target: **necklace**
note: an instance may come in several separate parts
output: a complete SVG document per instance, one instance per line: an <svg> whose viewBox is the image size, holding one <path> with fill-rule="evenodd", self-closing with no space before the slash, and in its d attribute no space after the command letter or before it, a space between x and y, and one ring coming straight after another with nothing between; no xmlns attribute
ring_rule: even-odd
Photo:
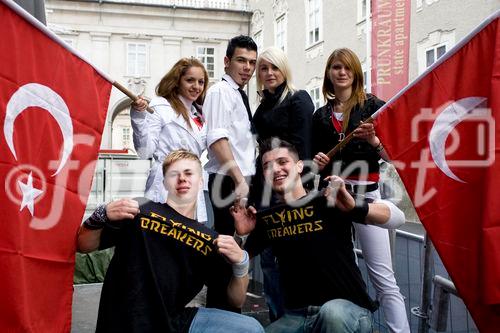
<svg viewBox="0 0 500 333"><path fill-rule="evenodd" d="M345 134L342 129L343 125L343 119L342 121L338 119L337 118L335 115L335 109L337 105L332 106L331 119L332 124L336 131L339 135L339 137L338 141L340 142L344 140L345 136Z"/></svg>

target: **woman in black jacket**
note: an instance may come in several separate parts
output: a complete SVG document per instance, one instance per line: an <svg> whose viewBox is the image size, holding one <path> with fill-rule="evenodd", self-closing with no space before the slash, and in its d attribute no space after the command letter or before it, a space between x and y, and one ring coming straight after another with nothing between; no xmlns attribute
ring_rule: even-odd
<svg viewBox="0 0 500 333"><path fill-rule="evenodd" d="M362 123L384 104L379 98L364 91L363 76L360 62L354 51L345 48L334 50L326 64L322 93L328 103L314 113L312 130L314 159L322 173L323 177L332 174L340 175L345 181L346 185L354 192L362 191L365 197L371 200L380 199L380 193L378 189L380 157L388 161L388 157L379 139L375 134L373 123ZM353 223L360 244L371 281L376 291L377 297L384 310L385 318L391 332L409 332L409 328L404 301L396 282L392 266L388 231L378 227ZM352 131L354 138L333 157L333 164L329 164L330 160L326 154Z"/></svg>
<svg viewBox="0 0 500 333"><path fill-rule="evenodd" d="M286 55L281 49L274 47L269 47L260 54L257 61L257 87L261 102L252 118L258 137L259 143L271 137L277 137L294 145L298 152L299 158L305 161L311 160L311 137L312 115L314 111L314 105L308 93L303 90L297 90L292 84L290 67ZM264 276L264 288L269 309L271 322L277 319L284 313L279 284L279 277L274 257L269 248L261 253L261 265ZM272 199L270 195L270 190L265 194L263 180L256 176L252 184L253 200L258 207L267 206ZM256 164L257 170L256 175L263 175L259 157Z"/></svg>
<svg viewBox="0 0 500 333"><path fill-rule="evenodd" d="M260 142L271 137L278 137L294 145L298 151L300 160L311 160L311 133L312 115L314 111L314 105L307 91L295 89L291 81L291 73L287 58L281 49L274 47L269 47L259 55L257 63L257 87L261 102L254 115L253 120Z"/></svg>

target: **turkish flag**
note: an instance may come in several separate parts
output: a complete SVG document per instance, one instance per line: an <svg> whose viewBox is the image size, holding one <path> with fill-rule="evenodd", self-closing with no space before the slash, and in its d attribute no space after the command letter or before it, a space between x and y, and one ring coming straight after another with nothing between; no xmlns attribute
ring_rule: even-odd
<svg viewBox="0 0 500 333"><path fill-rule="evenodd" d="M54 37L26 17L16 5L9 1L1 0L0 5L0 29L2 36L0 47L0 130L0 177L3 183L0 187L0 310L0 332L69 332L71 327L71 310L73 287L73 274L77 232L82 220L93 175L111 91L111 83L96 72L94 68L56 42Z"/></svg>
<svg viewBox="0 0 500 333"><path fill-rule="evenodd" d="M376 117L376 130L396 166L424 226L452 279L481 332L498 332L500 325L500 205L497 201L500 196L500 163L498 154L500 143L500 33L499 12L497 12L420 77L392 100Z"/></svg>

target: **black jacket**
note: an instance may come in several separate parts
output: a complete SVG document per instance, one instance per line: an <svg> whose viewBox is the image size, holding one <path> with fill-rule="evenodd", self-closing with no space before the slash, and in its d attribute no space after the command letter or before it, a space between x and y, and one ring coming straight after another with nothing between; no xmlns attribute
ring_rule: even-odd
<svg viewBox="0 0 500 333"><path fill-rule="evenodd" d="M286 83L284 83L276 89L275 94L272 94L264 89L264 96L253 117L253 122L258 135L258 141L260 142L271 137L278 137L294 145L299 154L299 158L306 160L311 159L311 143L312 115L314 111L314 105L307 91L301 90L288 94L281 103L277 104L283 92Z"/></svg>
<svg viewBox="0 0 500 333"><path fill-rule="evenodd" d="M313 148L313 154L320 152L326 153L339 143L339 135L332 123L332 106L328 103L316 111L313 116L312 134ZM374 147L362 139L353 139L341 150L333 157L333 161L342 161L341 171L343 171L353 162L362 160L368 162L369 172L379 172L379 166L378 161L380 158ZM362 109L359 104L354 107L350 114L348 127L346 135L353 131L361 122L365 120L386 103L375 96L369 93ZM349 174L349 176L359 175L359 170L355 170ZM331 165L325 169L323 173L326 174L331 172Z"/></svg>

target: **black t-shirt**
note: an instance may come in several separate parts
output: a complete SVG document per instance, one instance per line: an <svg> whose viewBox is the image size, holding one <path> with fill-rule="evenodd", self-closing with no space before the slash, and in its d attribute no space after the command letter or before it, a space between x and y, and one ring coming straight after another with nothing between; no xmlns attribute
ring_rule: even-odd
<svg viewBox="0 0 500 333"><path fill-rule="evenodd" d="M214 231L198 223L181 215L166 204L158 204L139 197L140 213L135 219L121 221L119 229L105 228L101 237L101 247L116 245L115 253L107 272L102 291L96 332L187 332L196 313L197 308L185 308L186 304L201 290L204 284L209 285L223 270L231 270L230 266L216 250L212 242L218 236Z"/></svg>
<svg viewBox="0 0 500 333"><path fill-rule="evenodd" d="M320 306L330 300L339 298L348 300L371 311L376 311L377 305L368 295L359 270L355 262L351 235L352 217L335 208L327 207L326 199L321 196L300 207L293 207L286 205L282 205L258 212L256 228L249 237L246 248L251 254L255 255L270 244L279 263L280 277L284 295L285 307L289 309L296 309L313 305Z"/></svg>

